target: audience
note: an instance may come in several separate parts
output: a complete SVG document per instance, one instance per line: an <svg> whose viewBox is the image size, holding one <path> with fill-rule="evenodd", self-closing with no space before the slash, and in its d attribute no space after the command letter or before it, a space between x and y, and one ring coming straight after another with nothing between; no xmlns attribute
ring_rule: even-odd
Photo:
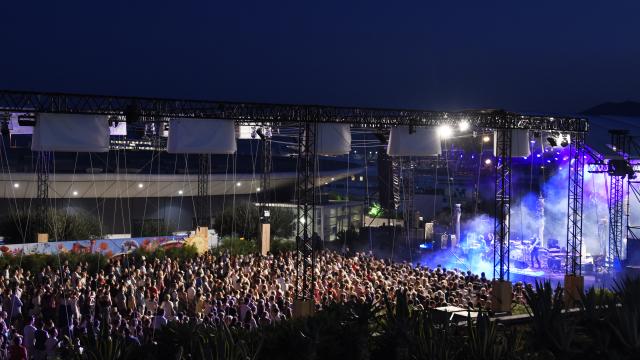
<svg viewBox="0 0 640 360"><path fill-rule="evenodd" d="M153 339L156 332L169 323L195 321L213 326L223 325L255 329L291 318L295 291L295 253L290 252L277 255L216 255L209 253L190 259L136 260L131 257L111 259L107 266L92 274L87 263L72 269L67 262L57 267L46 267L36 274L20 269L7 269L0 273L0 338L4 357L12 359L52 359L59 355L60 341L66 337L75 343L80 335L98 335L103 331L119 336L128 343L137 346ZM317 253L315 273L316 281L314 298L317 311L336 303L374 303L386 298L393 301L398 288L406 291L409 305L418 309L452 306L490 309L490 282L485 276L439 267L433 268L389 261L358 253L350 257L327 251ZM516 286L517 300L521 297L521 288Z"/></svg>

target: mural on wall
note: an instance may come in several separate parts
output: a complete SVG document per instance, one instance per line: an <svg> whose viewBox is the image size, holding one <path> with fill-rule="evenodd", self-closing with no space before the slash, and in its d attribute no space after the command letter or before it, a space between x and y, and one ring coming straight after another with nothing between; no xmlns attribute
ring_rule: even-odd
<svg viewBox="0 0 640 360"><path fill-rule="evenodd" d="M112 239L85 240L54 242L0 245L0 255L54 254L67 252L74 253L99 253L108 257L121 255L132 252L139 248L149 251L153 251L160 248L166 249L180 247L186 244L195 244L199 251L206 249L202 244L194 243L194 236L184 235L166 236ZM208 247L214 246L217 241L217 235L210 235L208 238Z"/></svg>

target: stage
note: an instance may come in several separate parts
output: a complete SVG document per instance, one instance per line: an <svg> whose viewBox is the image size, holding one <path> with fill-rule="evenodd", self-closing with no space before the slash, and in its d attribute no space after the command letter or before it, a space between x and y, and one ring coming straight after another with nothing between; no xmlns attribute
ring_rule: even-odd
<svg viewBox="0 0 640 360"><path fill-rule="evenodd" d="M466 252L459 248L452 250L447 248L434 250L423 248L417 251L413 260L414 265L418 266L426 266L430 268L435 268L439 266L448 269L457 269L464 272L469 271L478 275L484 274L487 279L493 279L493 265L491 257L483 256L479 253ZM535 281L548 280L553 284L563 284L565 272L564 262L557 264L553 261L549 262L549 255L546 253L540 256L541 267L532 268L530 263L525 262L520 258L511 257L510 262L510 274L509 279L513 282L535 283ZM583 270L582 274L585 280L585 287L600 286L604 286L610 282L605 279L611 278L592 270L594 268L587 266L588 271Z"/></svg>

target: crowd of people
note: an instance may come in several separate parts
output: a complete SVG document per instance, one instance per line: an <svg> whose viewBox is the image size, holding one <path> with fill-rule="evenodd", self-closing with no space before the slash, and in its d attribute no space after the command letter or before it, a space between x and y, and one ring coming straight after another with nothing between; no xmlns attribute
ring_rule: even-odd
<svg viewBox="0 0 640 360"><path fill-rule="evenodd" d="M72 267L65 263L33 273L20 268L8 268L0 273L0 346L6 359L47 359L64 358L62 342L78 344L80 336L108 333L112 336L121 336L126 342L137 345L153 340L157 331L170 322L196 321L213 326L225 325L254 329L291 318L295 289L295 254L291 252L268 256L252 255L204 254L191 259L161 259L129 258L111 259L106 267L92 273L88 264ZM380 259L367 254L357 253L353 256L345 256L327 250L317 254L316 267L315 306L318 311L334 303L381 301L385 297L392 300L399 289L406 291L409 305L421 309L450 305L490 309L490 281L483 275L438 267L430 268Z"/></svg>

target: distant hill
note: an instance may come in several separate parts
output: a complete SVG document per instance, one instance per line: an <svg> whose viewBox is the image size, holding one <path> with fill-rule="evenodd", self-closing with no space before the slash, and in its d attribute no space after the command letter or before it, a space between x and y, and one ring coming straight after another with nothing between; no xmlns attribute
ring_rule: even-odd
<svg viewBox="0 0 640 360"><path fill-rule="evenodd" d="M582 112L583 114L590 115L603 115L626 116L633 117L640 116L640 102L628 101L623 102L606 102L595 106Z"/></svg>

